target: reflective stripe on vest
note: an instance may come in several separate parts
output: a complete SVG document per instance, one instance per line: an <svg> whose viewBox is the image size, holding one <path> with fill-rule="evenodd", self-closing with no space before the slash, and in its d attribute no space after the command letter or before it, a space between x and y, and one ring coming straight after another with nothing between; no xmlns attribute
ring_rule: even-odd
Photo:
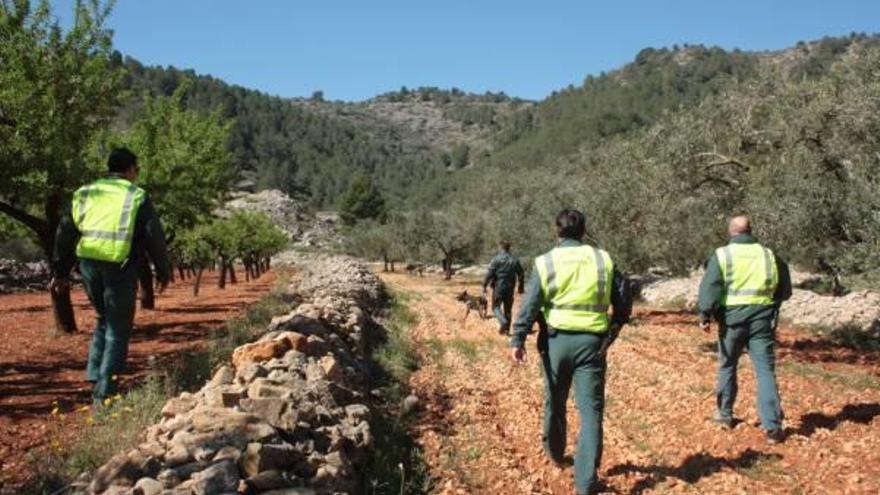
<svg viewBox="0 0 880 495"><path fill-rule="evenodd" d="M771 305L775 304L773 297L778 285L778 274L775 256L771 250L756 243L751 244L731 244L717 249L716 253L724 283L721 305L725 307L749 305Z"/></svg>
<svg viewBox="0 0 880 495"><path fill-rule="evenodd" d="M106 178L81 188L74 193L72 205L72 214L74 222L81 235L76 251L77 257L119 263L126 260L130 254L137 213L146 196L144 191L123 178Z"/></svg>
<svg viewBox="0 0 880 495"><path fill-rule="evenodd" d="M539 276L545 303L544 308L545 319L550 326L559 330L603 333L607 331L608 323L608 309L610 305L610 287L613 275L613 264L608 254L602 250L589 246L573 246L571 247L558 247L535 259L535 267Z"/></svg>

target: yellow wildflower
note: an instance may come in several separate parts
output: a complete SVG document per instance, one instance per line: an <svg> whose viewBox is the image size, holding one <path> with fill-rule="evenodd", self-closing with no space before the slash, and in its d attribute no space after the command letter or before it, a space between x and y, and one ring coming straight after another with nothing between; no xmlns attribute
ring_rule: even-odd
<svg viewBox="0 0 880 495"><path fill-rule="evenodd" d="M56 416L60 413L60 410L58 406L56 406L52 409L51 414L51 415Z"/></svg>
<svg viewBox="0 0 880 495"><path fill-rule="evenodd" d="M119 417L119 413L115 412L111 413L111 418L115 418L114 419Z"/></svg>
<svg viewBox="0 0 880 495"><path fill-rule="evenodd" d="M79 412L86 413L90 412L90 407L86 405L87 406L83 406L78 409Z"/></svg>
<svg viewBox="0 0 880 495"><path fill-rule="evenodd" d="M112 403L112 398L108 398L110 397L103 399L103 405L106 406L110 406Z"/></svg>

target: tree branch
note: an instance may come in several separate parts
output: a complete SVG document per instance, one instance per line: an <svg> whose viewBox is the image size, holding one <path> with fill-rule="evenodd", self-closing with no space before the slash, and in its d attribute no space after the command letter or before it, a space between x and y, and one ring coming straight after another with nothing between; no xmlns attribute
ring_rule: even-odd
<svg viewBox="0 0 880 495"><path fill-rule="evenodd" d="M48 223L44 220L28 213L26 211L20 210L5 202L0 201L0 213L3 213L23 224L35 232L38 236L43 237L48 227Z"/></svg>
<svg viewBox="0 0 880 495"><path fill-rule="evenodd" d="M717 177L705 177L692 187L691 190L694 191L700 188L705 184L710 183L717 183L727 187L730 189L739 189L741 185L738 181Z"/></svg>
<svg viewBox="0 0 880 495"><path fill-rule="evenodd" d="M737 159L715 152L703 152L695 155L696 158L712 157L717 160L704 166L707 170L715 167L722 166L731 165L736 167L743 171L748 171L750 167Z"/></svg>

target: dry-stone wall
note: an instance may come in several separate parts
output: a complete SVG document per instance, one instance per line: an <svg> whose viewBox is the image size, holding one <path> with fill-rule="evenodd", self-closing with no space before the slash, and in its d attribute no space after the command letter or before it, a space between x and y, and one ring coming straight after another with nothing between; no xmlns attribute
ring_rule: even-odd
<svg viewBox="0 0 880 495"><path fill-rule="evenodd" d="M44 262L34 262L28 263L12 260L4 259L0 259L0 294L28 290L33 290L37 291L46 290L49 282L50 275L48 264Z"/></svg>
<svg viewBox="0 0 880 495"><path fill-rule="evenodd" d="M850 293L841 297L825 296L806 290L794 289L791 299L782 305L781 317L799 326L832 329L848 326L854 326L867 331L880 329L880 293L864 290ZM696 311L699 285L703 273L696 273L687 278L672 278L655 280L645 284L641 290L641 297L650 303L666 306L673 306L692 311ZM807 278L808 274L792 273L793 282Z"/></svg>
<svg viewBox="0 0 880 495"><path fill-rule="evenodd" d="M366 375L363 370L364 329L371 324L370 314L381 305L381 283L362 263L346 257L312 257L288 292L302 302L289 314L275 318L258 341L237 348L229 365L221 367L199 392L180 394L165 405L161 422L148 429L144 442L133 450L116 456L94 473L89 485L81 490L89 493L176 494L265 493L271 495L295 494L356 493L356 465L371 441Z"/></svg>
<svg viewBox="0 0 880 495"><path fill-rule="evenodd" d="M285 231L294 246L309 248L327 248L337 246L343 241L337 230L338 218L334 215L323 214L318 215L310 214L303 205L278 190L265 190L257 193L236 192L231 194L231 198L218 213L224 215L233 210L244 210L264 213L272 219L278 227Z"/></svg>

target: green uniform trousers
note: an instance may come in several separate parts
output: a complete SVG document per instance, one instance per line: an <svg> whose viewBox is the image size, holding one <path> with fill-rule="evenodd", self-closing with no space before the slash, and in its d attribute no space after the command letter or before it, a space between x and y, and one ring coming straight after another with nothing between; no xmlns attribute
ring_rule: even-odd
<svg viewBox="0 0 880 495"><path fill-rule="evenodd" d="M576 403L580 418L580 432L574 459L575 485L578 493L586 493L598 482L597 471L601 461L603 442L603 422L606 361L605 355L601 350L606 335L590 333L557 333L548 337L548 352L541 354L545 386L545 406L543 428L543 439L545 451L551 459L560 463L563 459L566 443L566 405L573 377Z"/></svg>
<svg viewBox="0 0 880 495"><path fill-rule="evenodd" d="M87 380L94 383L93 400L102 400L117 393L117 374L124 372L135 308L137 272L133 267L121 271L119 264L83 259L80 263L80 270L88 296L97 312L97 321L90 347L86 372Z"/></svg>
<svg viewBox="0 0 880 495"><path fill-rule="evenodd" d="M506 291L496 289L493 290L492 299L492 311L499 324L499 329L500 333L509 334L512 320L512 308L514 297L514 292L512 288Z"/></svg>
<svg viewBox="0 0 880 495"><path fill-rule="evenodd" d="M729 419L733 418L733 407L738 393L737 374L738 361L743 351L747 347L757 380L757 406L763 429L774 430L781 428L783 415L777 385L775 371L775 333L773 320L769 318L757 318L739 325L720 328L719 333L719 369L716 393L719 416Z"/></svg>

